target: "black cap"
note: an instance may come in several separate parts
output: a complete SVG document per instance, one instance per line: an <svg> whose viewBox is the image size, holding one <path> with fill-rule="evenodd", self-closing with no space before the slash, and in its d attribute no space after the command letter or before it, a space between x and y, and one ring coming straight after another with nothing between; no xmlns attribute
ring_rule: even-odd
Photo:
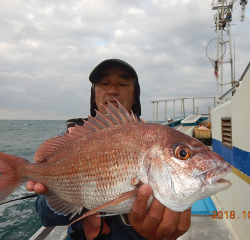
<svg viewBox="0 0 250 240"><path fill-rule="evenodd" d="M84 120L86 120L87 122L88 118L83 118L85 119L81 118L73 118L75 119L70 119L66 121L67 129L71 127L75 127L75 125L83 126L82 125L84 124Z"/></svg>
<svg viewBox="0 0 250 240"><path fill-rule="evenodd" d="M102 62L93 69L93 70L90 74L89 79L92 84L95 84L97 80L100 73L109 68L114 67L119 67L127 71L132 74L134 78L135 83L134 81L136 103L132 106L132 111L140 116L141 114L140 94L140 87L138 78L137 74L135 70L131 65L124 61L119 59L107 59ZM96 113L94 109L97 109L97 106L95 102L94 89L92 85L91 89L90 104L90 112L92 117L95 117Z"/></svg>

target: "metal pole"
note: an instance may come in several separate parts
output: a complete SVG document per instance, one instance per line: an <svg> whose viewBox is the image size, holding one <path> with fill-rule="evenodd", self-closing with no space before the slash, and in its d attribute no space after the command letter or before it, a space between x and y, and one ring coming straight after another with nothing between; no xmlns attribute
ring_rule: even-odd
<svg viewBox="0 0 250 240"><path fill-rule="evenodd" d="M223 94L223 84L222 86L223 82L223 63L221 63L221 75L220 73L221 77L221 97ZM223 39L223 28L221 28L221 37L223 44L221 44L221 57L223 53L224 40ZM223 61L223 59L220 60Z"/></svg>
<svg viewBox="0 0 250 240"><path fill-rule="evenodd" d="M222 22L221 31L221 38L222 44L221 42L221 47L220 58L221 56L222 57L223 51L224 42L223 37L223 28L225 20L224 15L224 1L222 1L221 17ZM221 65L221 84L220 88L221 92L221 96L223 93L223 84L222 86L223 82L223 64L222 62ZM221 60L223 63L223 59L221 58ZM219 103L219 99L217 99L218 101Z"/></svg>
<svg viewBox="0 0 250 240"><path fill-rule="evenodd" d="M231 31L229 31L229 41L230 51L230 55L231 69L231 84L233 88L234 83L233 78L234 74L233 76L233 67L232 52L232 48L231 44L232 46L231 41Z"/></svg>
<svg viewBox="0 0 250 240"><path fill-rule="evenodd" d="M173 119L174 121L175 113L175 99L173 102Z"/></svg>
<svg viewBox="0 0 250 240"><path fill-rule="evenodd" d="M155 103L153 101L153 117L152 115L153 120L152 118L152 123L154 123L154 117L155 107Z"/></svg>
<svg viewBox="0 0 250 240"><path fill-rule="evenodd" d="M217 70L218 68L219 51L219 28L220 30L219 21L219 12L220 8L218 8L217 13L217 22L216 20L217 24L216 22L217 28L217 60L216 58L217 64ZM218 79L216 76L216 106L218 103Z"/></svg>
<svg viewBox="0 0 250 240"><path fill-rule="evenodd" d="M235 60L236 62L235 57L235 37L234 40L234 83L235 81Z"/></svg>
<svg viewBox="0 0 250 240"><path fill-rule="evenodd" d="M185 104L184 106L185 99L183 99L183 107L184 119L185 117Z"/></svg>
<svg viewBox="0 0 250 240"><path fill-rule="evenodd" d="M157 101L156 114L156 123L158 123L158 103Z"/></svg>
<svg viewBox="0 0 250 240"><path fill-rule="evenodd" d="M181 101L181 114L180 119L182 119L182 98Z"/></svg>
<svg viewBox="0 0 250 240"><path fill-rule="evenodd" d="M164 121L165 125L166 123L167 119L166 121L167 116L166 118L167 112L167 101L165 101L165 114L164 118L165 117Z"/></svg>
<svg viewBox="0 0 250 240"><path fill-rule="evenodd" d="M193 99L193 115L195 115L195 111L194 102L194 97Z"/></svg>

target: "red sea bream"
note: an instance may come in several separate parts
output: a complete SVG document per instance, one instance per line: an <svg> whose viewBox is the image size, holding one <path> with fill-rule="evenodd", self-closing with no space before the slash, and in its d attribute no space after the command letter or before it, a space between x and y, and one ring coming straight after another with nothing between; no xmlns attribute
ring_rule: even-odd
<svg viewBox="0 0 250 240"><path fill-rule="evenodd" d="M97 112L96 118L90 117L83 127L77 126L72 134L66 133L62 136L52 138L43 143L38 149L34 158L35 164L19 157L9 155L4 153L0 153L0 202L2 201L27 180L44 183L50 191L46 198L50 208L59 214L67 215L72 213L72 217L84 208L91 210L95 209L89 213L100 211L115 214L131 212L132 205L139 186L144 183L149 183L153 189L153 196L159 200L165 206L175 211L183 211L187 209L196 201L228 188L232 184L228 181L221 178L232 170L230 166L222 157L208 149L203 143L195 139L169 127L157 124L138 122L134 114L130 114L118 103L119 109L108 103L107 116Z"/></svg>

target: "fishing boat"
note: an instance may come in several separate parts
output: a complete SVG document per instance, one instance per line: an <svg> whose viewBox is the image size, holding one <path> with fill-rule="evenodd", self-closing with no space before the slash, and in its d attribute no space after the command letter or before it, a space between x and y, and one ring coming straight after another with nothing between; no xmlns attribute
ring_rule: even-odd
<svg viewBox="0 0 250 240"><path fill-rule="evenodd" d="M249 239L250 231L250 205L249 201L250 195L250 147L249 143L250 131L249 118L250 120L250 103L249 99L250 83L250 63L249 63L239 80L230 90L217 99L221 101L233 92L235 92L231 99L216 106L216 97L205 97L213 100L214 107L211 112L203 113L195 112L191 115L185 117L185 113L187 102L191 100L193 103L198 100L204 99L204 97L169 99L157 101L153 101L153 112L158 112L157 108L159 103L164 102L167 110L167 102L174 107L173 116L164 122L163 124L173 127L191 136L196 137L196 127L207 119L211 118L211 123L212 129L207 131L212 133L211 135L206 133L203 139L211 138L211 149L223 157L232 167L232 172L225 177L233 184L229 189L218 193L211 197L197 202L192 207L192 223L189 231L179 239L181 240L202 239L216 239L220 240L233 239L239 239L244 240ZM179 100L181 107L180 115L176 120L175 111ZM153 113L153 122L158 121L158 115ZM195 109L194 104L191 108ZM166 111L163 115L167 116Z"/></svg>
<svg viewBox="0 0 250 240"><path fill-rule="evenodd" d="M173 127L189 135L197 138L196 133L197 128L202 122L208 118L212 125L211 134L204 133L203 140L207 137L211 138L211 149L223 157L232 167L232 172L225 177L232 182L232 186L225 191L220 192L209 198L196 202L192 207L192 222L189 231L179 239L183 240L200 239L216 239L220 240L233 239L248 240L250 235L250 205L249 201L250 195L250 146L249 142L250 134L250 127L249 123L250 115L250 103L249 99L250 83L250 63L246 63L247 67L238 81L233 78L233 65L231 47L230 45L230 50L231 78L231 88L219 97L218 94L220 86L222 94L223 81L222 76L219 84L218 79L218 74L216 78L217 83L216 96L208 97L197 97L189 98L169 99L157 101L152 101L153 105L153 122L158 122L158 108L160 103L165 103L165 118L163 124ZM222 45L228 42L231 46L231 31L228 32L229 37L228 41L223 40L223 32L224 26L230 27L231 10L235 1L214 0L212 3L212 9L218 11L215 15L215 21L217 29L217 59L211 60L214 61L215 75L218 73L218 64L223 64L223 56L224 54ZM209 97L213 109L209 108L208 113L199 113L198 108L195 113L195 101L204 99ZM185 117L185 113L188 111L185 107L190 99L192 102L191 107L193 111L192 115ZM173 116L167 119L167 104L173 105L172 112ZM180 108L180 115L176 118L176 109L178 105ZM242 10L248 2L244 0ZM218 36L221 31L221 37Z"/></svg>
<svg viewBox="0 0 250 240"><path fill-rule="evenodd" d="M249 239L250 233L250 205L248 200L250 197L250 146L249 142L250 134L250 127L249 123L250 115L250 105L248 98L250 87L250 64L248 64L240 79L235 82L233 71L232 53L230 49L231 78L230 84L232 85L229 91L222 93L222 77L220 84L217 80L216 96L212 96L190 97L160 100L153 100L153 115L152 122L164 124L174 128L184 133L197 138L202 141L214 151L221 155L232 167L232 172L225 177L232 182L232 186L225 191L218 193L211 197L197 202L192 207L192 221L191 226L188 232L178 239L183 240L211 239L222 240L234 239L239 240L245 240ZM231 44L230 26L231 12L229 12L236 0L213 0L211 5L212 9L217 11L214 17L217 30L217 38L212 41L217 41L217 50L218 54L216 59L210 59L213 63L215 72L217 75L219 64L223 66L224 45L228 41L224 41L222 35L224 27L229 34L228 44ZM65 226L58 226L54 227L42 227L29 239L34 240L51 239L64 240L67 236ZM210 121L212 128L207 130L202 131L198 126L205 125ZM164 117L162 122L159 118L159 105L163 103L163 113ZM245 8L248 1L241 1L243 12L240 18L244 19ZM205 101L209 103L206 109L196 106L202 106ZM171 117L168 115L170 105L172 106ZM219 97L219 87L221 87L221 94Z"/></svg>

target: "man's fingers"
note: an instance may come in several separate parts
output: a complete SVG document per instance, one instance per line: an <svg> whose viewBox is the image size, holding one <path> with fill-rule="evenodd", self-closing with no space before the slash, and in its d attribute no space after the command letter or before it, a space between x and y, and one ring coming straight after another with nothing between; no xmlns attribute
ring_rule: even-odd
<svg viewBox="0 0 250 240"><path fill-rule="evenodd" d="M176 230L178 227L180 215L182 213L178 212L175 212L167 208L166 207L163 215L162 220L158 227L156 231L156 235L158 238L159 239L167 238L169 240L168 236L172 236L172 235Z"/></svg>
<svg viewBox="0 0 250 240"><path fill-rule="evenodd" d="M41 183L37 183L33 181L28 181L26 185L26 189L29 191L34 191L38 194L44 195L48 194L49 190Z"/></svg>
<svg viewBox="0 0 250 240"><path fill-rule="evenodd" d="M153 200L150 206L144 219L144 226L149 229L156 229L157 227L162 221L163 216L164 212L165 206L162 205L158 200L154 199Z"/></svg>
<svg viewBox="0 0 250 240"><path fill-rule="evenodd" d="M182 235L188 230L190 226L191 216L191 211L190 209L183 212L175 212L167 208L160 203L157 199L153 199L150 207L147 212L147 202L150 197L152 193L152 189L149 184L144 184L140 189L137 195L133 205L131 213L128 216L129 221L132 226L139 234L147 239L152 240L163 240L161 239L175 240Z"/></svg>
<svg viewBox="0 0 250 240"><path fill-rule="evenodd" d="M26 185L26 189L29 191L34 191L34 187L36 183L32 181L28 181Z"/></svg>
<svg viewBox="0 0 250 240"><path fill-rule="evenodd" d="M144 184L140 189L133 204L132 210L130 214L128 214L129 221L132 225L135 224L140 224L141 220L142 222L144 217L145 216L147 207L147 202L152 193L152 189L150 185L148 184Z"/></svg>
<svg viewBox="0 0 250 240"><path fill-rule="evenodd" d="M180 213L180 217L178 223L178 225L174 233L168 240L174 240L181 236L185 233L187 232L190 227L191 223L191 208L186 210L185 211Z"/></svg>
<svg viewBox="0 0 250 240"><path fill-rule="evenodd" d="M34 191L39 194L44 195L48 194L49 190L41 183L36 183L34 186Z"/></svg>
<svg viewBox="0 0 250 240"><path fill-rule="evenodd" d="M191 209L192 208L188 209L181 213L181 214L178 225L178 230L184 232L188 231L189 228L191 224Z"/></svg>

